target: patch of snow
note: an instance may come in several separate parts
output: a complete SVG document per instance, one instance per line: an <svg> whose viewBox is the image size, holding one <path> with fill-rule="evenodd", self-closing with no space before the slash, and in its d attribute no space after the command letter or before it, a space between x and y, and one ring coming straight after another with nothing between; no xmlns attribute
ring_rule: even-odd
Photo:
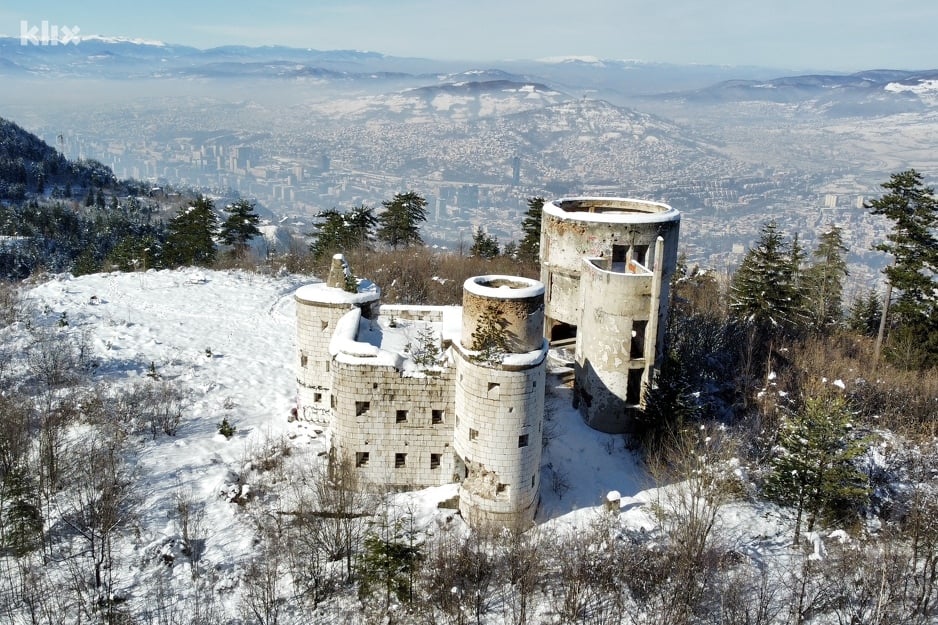
<svg viewBox="0 0 938 625"><path fill-rule="evenodd" d="M537 280L515 276L499 275L474 276L466 280L464 284L464 290L481 297L503 299L525 299L543 295L545 286Z"/></svg>

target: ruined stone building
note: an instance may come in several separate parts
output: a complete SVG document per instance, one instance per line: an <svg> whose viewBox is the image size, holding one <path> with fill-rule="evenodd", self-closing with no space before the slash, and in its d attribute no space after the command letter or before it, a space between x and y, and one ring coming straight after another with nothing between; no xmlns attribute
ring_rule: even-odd
<svg viewBox="0 0 938 625"><path fill-rule="evenodd" d="M538 502L546 368L550 340L574 339L575 401L588 424L604 431L628 432L633 412L641 409L643 384L649 380L660 354L667 317L668 283L675 269L679 213L664 204L609 198L571 198L544 204L541 243L542 281L512 276L477 276L464 282L462 306L380 306L380 288L365 279L352 280L342 258L335 258L328 282L306 285L296 291L298 415L330 427L334 456L349 463L363 482L408 489L459 483L459 510L471 525L493 522L510 525L530 523ZM495 332L498 345L481 340Z"/></svg>

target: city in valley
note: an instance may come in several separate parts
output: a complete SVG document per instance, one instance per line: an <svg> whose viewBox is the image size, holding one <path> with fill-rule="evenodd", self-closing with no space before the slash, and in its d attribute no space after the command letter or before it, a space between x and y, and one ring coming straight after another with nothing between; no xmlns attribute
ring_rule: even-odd
<svg viewBox="0 0 938 625"><path fill-rule="evenodd" d="M863 207L892 173L912 166L926 172L938 170L938 160L929 142L938 132L938 100L933 82L906 72L866 76L795 77L776 81L770 70L642 65L574 59L506 63L496 69L354 52L308 52L290 49L237 49L178 68L166 59L147 61L145 44L120 42L108 46L110 56L126 55L135 64L116 72L66 60L40 71L13 73L0 100L4 113L70 157L96 159L111 167L118 177L145 180L154 186L189 186L214 195L254 199L270 220L300 235L310 232L316 214L325 209L376 206L399 191L415 190L429 201L423 237L430 244L465 253L479 226L501 243L519 240L521 217L531 196L611 195L651 199L671 204L685 216L681 250L690 264L728 273L735 268L765 222L771 219L810 248L826 224L840 225L851 252L849 290L876 288L884 258L870 248L887 226Z"/></svg>

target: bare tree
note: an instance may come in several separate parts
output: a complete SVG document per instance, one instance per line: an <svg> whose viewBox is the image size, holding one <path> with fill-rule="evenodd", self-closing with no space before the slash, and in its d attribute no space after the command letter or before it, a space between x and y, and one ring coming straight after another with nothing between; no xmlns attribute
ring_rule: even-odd
<svg viewBox="0 0 938 625"><path fill-rule="evenodd" d="M501 553L501 579L503 586L502 602L513 625L525 625L528 621L531 604L537 590L541 587L546 568L545 559L548 551L543 535L537 527L524 532L504 530L497 535L497 544Z"/></svg>
<svg viewBox="0 0 938 625"><path fill-rule="evenodd" d="M88 567L77 566L72 570L76 587L89 599L85 602L91 612L103 612L106 616L116 607L114 579L115 565L114 540L119 529L129 523L134 511L133 470L127 459L131 451L117 428L101 429L78 440L69 455L67 470L67 494L59 499L59 516L80 540L83 547L71 558L74 563L86 562Z"/></svg>

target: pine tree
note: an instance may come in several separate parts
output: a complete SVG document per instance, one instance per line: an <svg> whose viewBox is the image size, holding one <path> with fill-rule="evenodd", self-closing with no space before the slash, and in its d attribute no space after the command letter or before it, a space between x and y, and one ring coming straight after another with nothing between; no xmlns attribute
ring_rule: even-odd
<svg viewBox="0 0 938 625"><path fill-rule="evenodd" d="M363 204L346 213L341 212L335 208L322 211L317 215L318 222L314 226L315 230L311 234L316 238L310 246L310 250L316 261L331 257L334 253L346 253L354 249L370 249L373 234L377 221L374 215L374 209Z"/></svg>
<svg viewBox="0 0 938 625"><path fill-rule="evenodd" d="M16 466L5 475L2 482L3 496L9 503L0 511L3 515L5 529L4 533L5 545L18 557L36 549L41 542L43 527L42 513L38 505L39 497L37 486L30 478L29 472L23 466Z"/></svg>
<svg viewBox="0 0 938 625"><path fill-rule="evenodd" d="M499 363L508 349L508 339L505 320L494 305L488 305L482 314L475 329L471 335L471 349L478 354L472 359L477 362L493 365Z"/></svg>
<svg viewBox="0 0 938 625"><path fill-rule="evenodd" d="M419 231L419 224L426 221L426 200L415 192L411 191L397 194L390 200L382 202L385 211L378 216L379 227L377 233L377 238L395 249L423 244Z"/></svg>
<svg viewBox="0 0 938 625"><path fill-rule="evenodd" d="M358 248L361 249L371 249L374 237L374 234L378 221L374 214L374 208L363 204L362 204L346 213L347 233L346 245L348 249Z"/></svg>
<svg viewBox="0 0 938 625"><path fill-rule="evenodd" d="M344 251L345 229L345 220L343 214L336 209L332 208L319 212L316 217L318 221L314 225L314 230L309 234L316 238L310 245L310 251L317 262L325 258L329 258L337 252Z"/></svg>
<svg viewBox="0 0 938 625"><path fill-rule="evenodd" d="M799 540L802 522L806 515L806 530L812 531L817 520L822 517L837 517L856 513L869 494L868 479L854 464L854 460L865 452L865 442L854 434L850 421L851 414L844 398L840 396L810 397L801 411L790 415L782 422L776 454L771 463L772 470L765 484L766 492L772 499L782 504L794 506L796 510L795 543Z"/></svg>
<svg viewBox="0 0 938 625"><path fill-rule="evenodd" d="M873 248L891 254L895 260L883 271L898 294L891 312L906 336L915 336L921 355L917 360L925 367L938 365L938 201L935 197L933 189L924 185L922 175L912 169L892 175L888 182L881 185L888 193L866 205L874 215L882 215L893 222L893 228L884 241Z"/></svg>
<svg viewBox="0 0 938 625"><path fill-rule="evenodd" d="M883 296L871 289L864 294L858 295L851 306L847 321L848 328L869 337L873 337L877 335L882 313L882 304Z"/></svg>
<svg viewBox="0 0 938 625"><path fill-rule="evenodd" d="M792 244L785 241L774 220L764 224L757 245L749 250L732 280L730 310L737 320L752 324L774 336L791 331L803 322L803 299L798 287L800 249L796 242Z"/></svg>
<svg viewBox="0 0 938 625"><path fill-rule="evenodd" d="M480 225L473 236L473 243L469 253L473 256L484 259L491 259L499 256L499 248L497 238L490 235L483 231Z"/></svg>
<svg viewBox="0 0 938 625"><path fill-rule="evenodd" d="M433 329L428 326L419 331L416 338L416 343L411 350L411 359L422 369L433 367L439 364L441 352L437 336Z"/></svg>
<svg viewBox="0 0 938 625"><path fill-rule="evenodd" d="M182 209L168 222L167 235L162 256L164 264L170 267L189 265L209 266L215 261L216 253L214 238L219 224L214 209L214 204L211 199L200 196L191 206Z"/></svg>
<svg viewBox="0 0 938 625"><path fill-rule="evenodd" d="M528 209L522 223L522 227L523 237L518 247L518 254L521 259L526 260L538 260L540 251L540 244L542 213L543 205L545 201L543 197L533 197L528 200Z"/></svg>
<svg viewBox="0 0 938 625"><path fill-rule="evenodd" d="M833 225L831 229L821 234L818 245L813 254L815 261L805 272L805 285L806 313L814 329L820 331L829 329L841 323L843 315L842 304L844 278L848 275L847 264L843 254L849 249L843 243L842 228Z"/></svg>
<svg viewBox="0 0 938 625"><path fill-rule="evenodd" d="M220 230L220 238L225 245L233 246L233 255L239 258L243 256L247 250L249 241L255 237L261 234L258 227L259 219L258 215L254 212L255 203L242 199L232 205L229 209L229 215L222 224Z"/></svg>

